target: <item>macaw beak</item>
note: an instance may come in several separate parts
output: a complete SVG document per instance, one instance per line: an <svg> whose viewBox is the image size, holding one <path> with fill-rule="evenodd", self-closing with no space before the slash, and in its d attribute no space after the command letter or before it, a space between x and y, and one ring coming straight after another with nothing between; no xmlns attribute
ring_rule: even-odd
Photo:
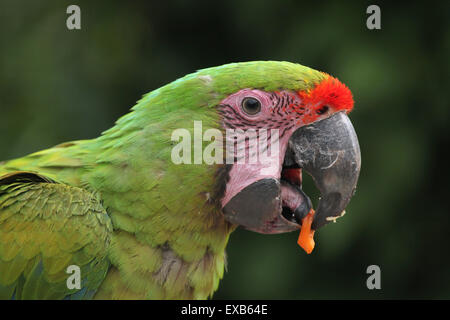
<svg viewBox="0 0 450 320"><path fill-rule="evenodd" d="M341 216L354 193L359 175L361 163L360 149L355 131L346 113L338 112L327 118L302 127L296 130L289 139L280 178L265 178L252 183L237 194L223 207L224 217L229 221L242 226L250 230L262 233L279 233L299 230L303 219L309 212L312 206L309 197L301 190L302 174L303 170L310 174L321 194L312 225L312 229L315 230Z"/></svg>
<svg viewBox="0 0 450 320"><path fill-rule="evenodd" d="M355 191L361 165L360 149L356 133L350 121L345 112L338 112L330 117L300 128L292 135L289 141L290 155L294 155L294 162L305 171L311 175L321 195L311 228L316 229L334 220L341 215L351 199Z"/></svg>

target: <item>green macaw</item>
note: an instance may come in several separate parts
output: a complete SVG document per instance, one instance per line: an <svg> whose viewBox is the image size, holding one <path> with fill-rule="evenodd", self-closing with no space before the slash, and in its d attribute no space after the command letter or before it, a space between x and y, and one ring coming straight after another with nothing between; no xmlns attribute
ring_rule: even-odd
<svg viewBox="0 0 450 320"><path fill-rule="evenodd" d="M312 230L316 229L340 216L354 192L360 169L360 156L357 138L347 115L353 106L352 94L346 86L328 74L289 62L258 61L230 64L201 70L186 76L147 94L111 128L95 139L69 142L13 160L0 162L0 299L207 299L217 289L226 263L225 249L231 232L239 225L250 230L268 234L299 230L303 220L311 211L311 202L301 188L302 169L312 175L322 195L312 222ZM276 146L268 157L270 161L243 162L235 156L229 161L226 145L235 139L227 134L236 130L275 130L268 147ZM195 141L178 155L189 160L196 151L205 152L210 143L214 143L216 159L225 161L174 162L174 148L181 142L172 136L178 128L195 136L194 121L201 124L203 132L214 129L225 136L207 143ZM79 267L80 287L69 286L70 266ZM248 153L250 140L245 140L244 148Z"/></svg>

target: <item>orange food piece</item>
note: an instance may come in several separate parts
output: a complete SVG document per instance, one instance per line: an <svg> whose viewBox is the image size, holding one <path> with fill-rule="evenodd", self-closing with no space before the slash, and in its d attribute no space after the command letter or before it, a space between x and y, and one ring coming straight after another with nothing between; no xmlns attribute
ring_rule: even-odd
<svg viewBox="0 0 450 320"><path fill-rule="evenodd" d="M311 226L315 212L312 208L309 213L303 218L300 232L299 237L297 242L299 246L303 248L306 252L308 254L310 254L313 250L315 245L314 236L314 230L311 230Z"/></svg>

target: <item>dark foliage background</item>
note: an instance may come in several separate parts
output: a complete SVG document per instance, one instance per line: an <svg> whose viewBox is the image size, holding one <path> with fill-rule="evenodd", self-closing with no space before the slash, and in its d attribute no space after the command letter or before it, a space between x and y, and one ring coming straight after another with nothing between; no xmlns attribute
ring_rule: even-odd
<svg viewBox="0 0 450 320"><path fill-rule="evenodd" d="M144 94L197 69L232 62L254 60L285 60L300 63L335 75L350 87L357 103L351 117L359 137L362 151L362 170L357 192L342 220L319 231L316 236L316 249L309 257L296 245L297 233L267 236L240 230L230 236L228 270L215 298L277 299L334 298L450 298L450 220L448 179L450 175L446 153L450 143L449 109L450 1L397 2L333 1L149 1L145 2L67 1L10 1L0 0L0 159L14 158L69 140L93 138L108 128ZM71 4L79 4L82 12L82 30L69 32L66 27L66 7ZM366 6L376 3L382 8L382 30L371 31L366 28ZM370 291L366 287L366 267L372 264L380 265L382 275L382 289Z"/></svg>

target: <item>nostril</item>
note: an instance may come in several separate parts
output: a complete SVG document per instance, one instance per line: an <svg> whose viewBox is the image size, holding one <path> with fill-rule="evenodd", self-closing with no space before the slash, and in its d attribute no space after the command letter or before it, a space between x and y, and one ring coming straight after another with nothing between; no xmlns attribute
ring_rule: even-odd
<svg viewBox="0 0 450 320"><path fill-rule="evenodd" d="M329 108L328 106L324 106L320 108L315 112L319 115L326 114L324 113L328 112Z"/></svg>

